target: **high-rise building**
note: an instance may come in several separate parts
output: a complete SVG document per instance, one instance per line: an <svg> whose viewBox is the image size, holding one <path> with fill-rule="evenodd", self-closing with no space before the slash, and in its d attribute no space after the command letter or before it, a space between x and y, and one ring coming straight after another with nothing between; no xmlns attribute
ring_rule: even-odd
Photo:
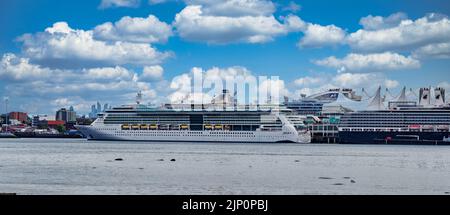
<svg viewBox="0 0 450 215"><path fill-rule="evenodd" d="M101 104L100 102L96 102L98 103L92 105L91 108L91 112L89 114L89 118L94 119L95 117L96 119L98 114L103 112L109 109L111 109L111 106L106 103L103 105L103 109Z"/></svg>
<svg viewBox="0 0 450 215"><path fill-rule="evenodd" d="M66 108L62 108L56 112L56 120L58 120L66 122L76 122L76 113L73 109L73 106L70 111L70 108L68 111Z"/></svg>
<svg viewBox="0 0 450 215"><path fill-rule="evenodd" d="M36 116L33 116L32 121L32 126L34 127L38 127L40 122L40 117L38 115L34 115Z"/></svg>
<svg viewBox="0 0 450 215"><path fill-rule="evenodd" d="M101 112L101 105L98 101L97 104L97 112Z"/></svg>

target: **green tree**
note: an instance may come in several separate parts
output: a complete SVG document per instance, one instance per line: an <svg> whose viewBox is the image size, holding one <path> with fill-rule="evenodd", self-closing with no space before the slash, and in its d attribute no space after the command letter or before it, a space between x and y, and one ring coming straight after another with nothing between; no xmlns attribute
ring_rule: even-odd
<svg viewBox="0 0 450 215"><path fill-rule="evenodd" d="M66 129L64 125L57 125L56 130L57 128L58 132L62 133L66 131Z"/></svg>

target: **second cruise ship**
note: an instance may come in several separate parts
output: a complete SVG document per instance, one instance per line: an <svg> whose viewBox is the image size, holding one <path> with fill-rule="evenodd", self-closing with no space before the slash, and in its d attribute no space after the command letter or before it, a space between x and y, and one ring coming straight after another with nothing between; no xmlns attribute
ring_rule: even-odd
<svg viewBox="0 0 450 215"><path fill-rule="evenodd" d="M383 104L380 94L380 88L371 104L372 110L368 110L346 113L341 117L339 126L339 133L340 143L349 144L358 144L362 143L369 144L412 144L435 145L450 145L450 106L445 103L445 90L442 88L435 88L435 105L431 101L431 92L430 88L421 88L418 105L415 101L407 101L404 88L400 97L397 101L392 101L388 103L389 109L381 108Z"/></svg>

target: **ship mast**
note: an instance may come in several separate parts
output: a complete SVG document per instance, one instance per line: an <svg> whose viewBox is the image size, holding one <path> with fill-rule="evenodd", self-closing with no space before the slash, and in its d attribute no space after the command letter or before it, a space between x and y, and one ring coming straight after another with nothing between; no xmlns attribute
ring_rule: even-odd
<svg viewBox="0 0 450 215"><path fill-rule="evenodd" d="M8 97L4 97L5 107L5 115L6 129L5 127L6 131L4 132L8 132L8 103L9 99Z"/></svg>
<svg viewBox="0 0 450 215"><path fill-rule="evenodd" d="M142 92L140 91L139 90L136 96L136 102L138 106L141 102L142 98Z"/></svg>

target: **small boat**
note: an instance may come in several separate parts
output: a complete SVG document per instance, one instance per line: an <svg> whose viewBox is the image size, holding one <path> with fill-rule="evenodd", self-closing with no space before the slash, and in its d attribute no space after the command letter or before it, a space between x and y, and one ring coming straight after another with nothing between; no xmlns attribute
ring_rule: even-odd
<svg viewBox="0 0 450 215"><path fill-rule="evenodd" d="M0 132L0 138L17 138L17 136L10 132Z"/></svg>

